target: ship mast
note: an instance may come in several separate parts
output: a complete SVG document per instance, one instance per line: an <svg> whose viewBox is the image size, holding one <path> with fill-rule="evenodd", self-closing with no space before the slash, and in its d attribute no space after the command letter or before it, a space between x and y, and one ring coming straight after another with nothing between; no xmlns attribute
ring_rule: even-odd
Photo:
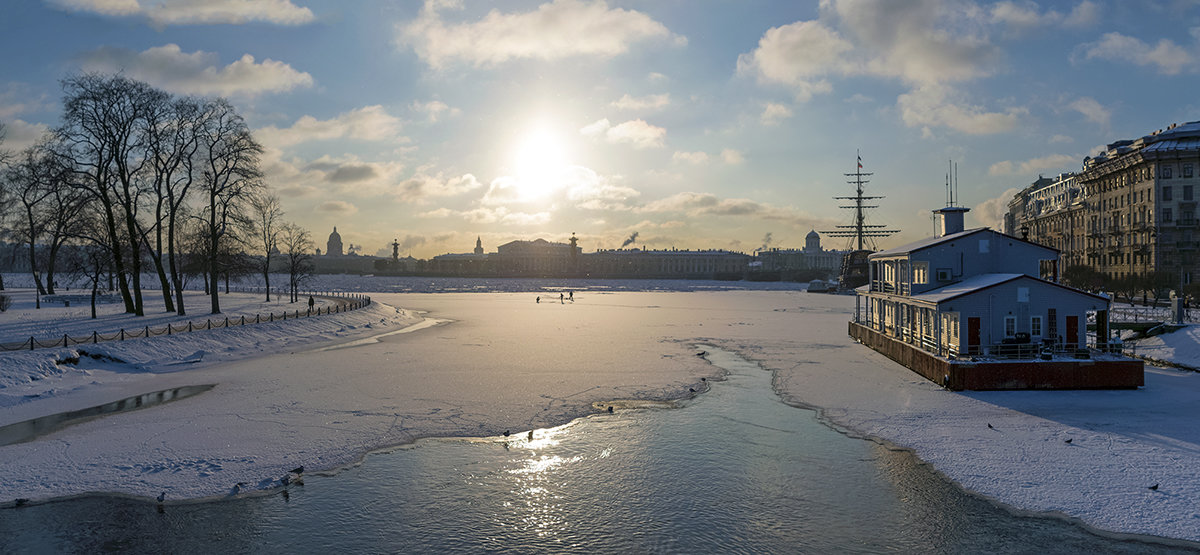
<svg viewBox="0 0 1200 555"><path fill-rule="evenodd" d="M886 229L886 225L870 224L866 223L866 209L878 208L878 205L867 205L864 201L880 199L884 196L865 196L864 191L864 185L870 182L865 178L874 174L863 170L861 154L857 153L857 167L855 172L843 174L851 179L846 182L855 186L856 196L840 197L832 197L836 200L852 200L854 204L838 206L844 209L853 209L853 224L834 226L838 229L821 232L831 237L840 237L851 238L850 244L857 246L856 250L860 251L875 248L874 239L886 237L899 232L899 230Z"/></svg>

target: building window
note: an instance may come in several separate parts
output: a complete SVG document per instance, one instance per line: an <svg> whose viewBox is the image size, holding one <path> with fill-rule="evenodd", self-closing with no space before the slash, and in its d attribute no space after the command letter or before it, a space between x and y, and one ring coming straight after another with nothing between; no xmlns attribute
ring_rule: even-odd
<svg viewBox="0 0 1200 555"><path fill-rule="evenodd" d="M913 274L913 284L925 284L929 283L928 274L928 262L914 262L912 266Z"/></svg>
<svg viewBox="0 0 1200 555"><path fill-rule="evenodd" d="M1042 337L1042 316L1032 316L1030 323L1030 333L1031 337Z"/></svg>
<svg viewBox="0 0 1200 555"><path fill-rule="evenodd" d="M1173 222L1172 212L1172 208L1164 208L1162 214L1162 222Z"/></svg>
<svg viewBox="0 0 1200 555"><path fill-rule="evenodd" d="M1162 189L1162 201L1169 201L1173 200L1172 188L1169 186L1163 186Z"/></svg>
<svg viewBox="0 0 1200 555"><path fill-rule="evenodd" d="M1183 192L1183 200L1188 201L1193 200L1193 186L1189 185L1182 186Z"/></svg>
<svg viewBox="0 0 1200 555"><path fill-rule="evenodd" d="M1184 164L1182 168L1182 177L1187 178L1191 178L1193 175L1193 164Z"/></svg>
<svg viewBox="0 0 1200 555"><path fill-rule="evenodd" d="M1015 336L1016 330L1016 318L1013 316L1006 316L1004 322L1004 332L1006 337L1011 337Z"/></svg>
<svg viewBox="0 0 1200 555"><path fill-rule="evenodd" d="M1161 168L1161 179L1172 179L1172 167L1168 165L1163 165Z"/></svg>

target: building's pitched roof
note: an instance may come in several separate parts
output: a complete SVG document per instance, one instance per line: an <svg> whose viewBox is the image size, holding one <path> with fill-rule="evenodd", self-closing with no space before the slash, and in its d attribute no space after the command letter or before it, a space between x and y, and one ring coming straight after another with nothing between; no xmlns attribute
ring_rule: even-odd
<svg viewBox="0 0 1200 555"><path fill-rule="evenodd" d="M979 232L990 232L999 236L1020 241L1034 247L1040 248L1058 254L1058 249L1035 243L999 232L987 227L981 227L939 237L932 237L871 254L868 258L885 257L909 254L947 242L955 241Z"/></svg>
<svg viewBox="0 0 1200 555"><path fill-rule="evenodd" d="M1095 298L1108 302L1109 298L1030 276L1026 274L1002 273L980 274L946 286L920 294L910 296L909 299L935 304L939 304L956 298L975 293L1006 283L1022 279L1031 280L1038 283L1062 289L1066 291Z"/></svg>

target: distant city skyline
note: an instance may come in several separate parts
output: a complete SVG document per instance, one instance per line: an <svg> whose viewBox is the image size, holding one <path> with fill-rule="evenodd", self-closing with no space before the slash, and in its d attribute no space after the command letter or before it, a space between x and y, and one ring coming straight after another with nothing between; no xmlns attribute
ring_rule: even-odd
<svg viewBox="0 0 1200 555"><path fill-rule="evenodd" d="M1193 2L901 0L741 1L511 1L345 2L294 0L224 0L197 4L172 0L32 0L6 5L0 40L9 54L0 86L0 121L7 126L6 149L22 148L59 123L62 78L80 71L120 72L177 94L228 96L266 148L263 167L289 218L308 229L320 248L333 228L364 254L390 255L395 238L403 257L471 251L478 236L489 252L512 239L564 242L574 233L586 251L616 248L637 232L637 247L753 251L762 247L803 248L806 233L849 223L850 214L831 197L853 194L843 174L855 171L857 151L872 176L867 193L884 196L870 218L903 231L878 243L884 249L931 235L931 210L944 205L947 160L958 162L960 204L971 208L966 225L999 227L1007 199L1040 176L1075 170L1105 144L1200 118L1196 89L1200 58L1200 6ZM841 239L822 237L824 248L846 248Z"/></svg>

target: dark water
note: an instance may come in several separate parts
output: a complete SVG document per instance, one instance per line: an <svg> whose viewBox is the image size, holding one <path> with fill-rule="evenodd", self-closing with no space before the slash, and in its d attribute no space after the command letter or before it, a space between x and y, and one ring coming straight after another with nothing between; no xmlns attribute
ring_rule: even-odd
<svg viewBox="0 0 1200 555"><path fill-rule="evenodd" d="M818 423L812 412L783 405L770 389L770 374L732 355L709 349L713 362L730 370L729 379L681 408L616 411L555 428L505 438L424 440L413 446L368 456L362 465L328 476L309 475L306 484L268 495L157 508L152 503L111 497L90 497L0 511L0 552L91 552L116 550L146 552L487 552L712 553L716 552L829 553L1121 553L1194 552L1194 548L1104 537L1058 519L1017 515L960 491L908 454L840 434Z"/></svg>

